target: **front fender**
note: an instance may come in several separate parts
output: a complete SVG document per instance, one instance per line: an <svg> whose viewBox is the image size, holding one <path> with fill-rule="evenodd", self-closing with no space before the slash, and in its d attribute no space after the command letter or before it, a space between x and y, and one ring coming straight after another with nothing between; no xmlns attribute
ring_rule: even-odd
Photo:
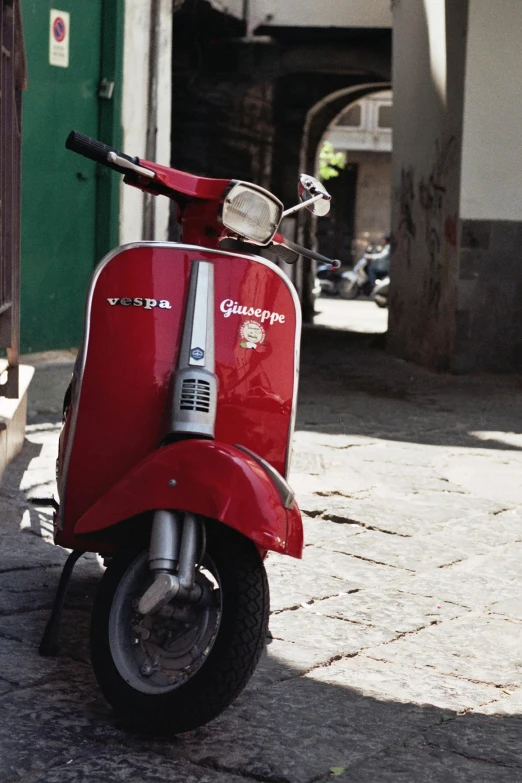
<svg viewBox="0 0 522 783"><path fill-rule="evenodd" d="M158 449L134 467L81 516L74 529L75 535L93 534L145 511L165 508L183 510L218 520L239 531L261 548L301 558L303 541L301 516L295 500L291 508L285 508L277 488L267 473L254 457L232 446L214 441L194 439L181 441Z"/></svg>

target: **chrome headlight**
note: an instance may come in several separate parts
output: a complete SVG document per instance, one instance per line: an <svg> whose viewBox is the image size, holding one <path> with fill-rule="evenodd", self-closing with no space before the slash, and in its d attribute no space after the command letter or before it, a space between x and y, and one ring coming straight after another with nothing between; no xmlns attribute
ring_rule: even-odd
<svg viewBox="0 0 522 783"><path fill-rule="evenodd" d="M283 211L283 204L269 192L262 188L253 184L233 181L223 196L220 218L223 225L231 231L260 245L267 245L271 241L279 226Z"/></svg>

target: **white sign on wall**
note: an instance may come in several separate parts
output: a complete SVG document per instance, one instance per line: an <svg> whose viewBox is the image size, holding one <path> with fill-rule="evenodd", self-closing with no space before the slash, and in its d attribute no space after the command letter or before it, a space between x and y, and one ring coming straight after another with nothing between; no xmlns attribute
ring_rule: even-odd
<svg viewBox="0 0 522 783"><path fill-rule="evenodd" d="M50 14L49 60L49 64L60 67L69 67L69 58L70 16L68 12L51 9Z"/></svg>

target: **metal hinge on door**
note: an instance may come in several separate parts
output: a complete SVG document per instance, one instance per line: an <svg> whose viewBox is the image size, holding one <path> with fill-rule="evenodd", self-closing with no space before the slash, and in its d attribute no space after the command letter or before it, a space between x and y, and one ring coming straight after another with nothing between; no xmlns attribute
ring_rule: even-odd
<svg viewBox="0 0 522 783"><path fill-rule="evenodd" d="M106 78L102 78L99 84L98 91L98 97L100 98L109 100L112 99L115 85L115 82L110 80Z"/></svg>

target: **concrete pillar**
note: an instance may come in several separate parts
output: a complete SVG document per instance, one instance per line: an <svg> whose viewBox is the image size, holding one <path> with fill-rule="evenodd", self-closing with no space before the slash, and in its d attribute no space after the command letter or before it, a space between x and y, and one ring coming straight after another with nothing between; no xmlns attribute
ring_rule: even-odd
<svg viewBox="0 0 522 783"><path fill-rule="evenodd" d="M437 369L508 371L522 369L522 220L520 133L522 118L522 98L516 82L522 63L519 33L522 28L522 4L517 0L394 0L394 160L392 170L392 218L393 240L389 349L397 355Z"/></svg>
<svg viewBox="0 0 522 783"><path fill-rule="evenodd" d="M404 358L439 369L450 369L455 340L459 254L458 239L459 205L465 60L468 0L394 0L393 114L394 146L392 169L392 254L389 330L389 350Z"/></svg>

